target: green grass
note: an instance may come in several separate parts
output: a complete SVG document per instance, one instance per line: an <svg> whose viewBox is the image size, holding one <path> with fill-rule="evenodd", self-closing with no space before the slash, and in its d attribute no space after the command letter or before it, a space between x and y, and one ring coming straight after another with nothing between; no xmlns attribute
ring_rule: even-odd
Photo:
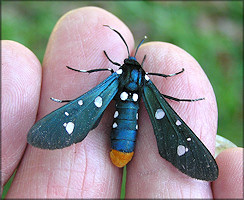
<svg viewBox="0 0 244 200"><path fill-rule="evenodd" d="M17 169L16 169L13 174L5 185L3 190L2 193L2 199L4 199L7 194L8 191L12 183L16 173Z"/></svg>
<svg viewBox="0 0 244 200"><path fill-rule="evenodd" d="M127 170L126 172L126 165L123 169L123 175L122 179L121 194L120 199L125 199L125 194L126 182L126 178L127 172L126 174Z"/></svg>
<svg viewBox="0 0 244 200"><path fill-rule="evenodd" d="M23 44L33 51L41 61L42 61L49 36L55 24L59 18L69 10L85 6L99 6L111 12L124 21L134 34L137 44L144 35L148 35L148 41L163 41L172 43L184 49L192 55L200 64L207 75L214 89L216 95L219 115L218 126L218 134L225 137L239 146L243 146L243 111L242 99L243 95L242 85L243 81L243 37L243 4L241 1L185 2L165 2L133 1L115 2L111 1L89 2L30 2L15 2L2 2L2 39L14 40Z"/></svg>

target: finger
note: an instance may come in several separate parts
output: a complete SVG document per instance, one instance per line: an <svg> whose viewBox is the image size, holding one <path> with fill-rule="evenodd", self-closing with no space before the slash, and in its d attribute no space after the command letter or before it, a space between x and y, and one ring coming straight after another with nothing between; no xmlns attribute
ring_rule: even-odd
<svg viewBox="0 0 244 200"><path fill-rule="evenodd" d="M219 177L212 185L214 197L216 199L242 199L243 197L243 148L231 148L233 149L228 149L219 154L219 155L216 159L217 162L219 167Z"/></svg>
<svg viewBox="0 0 244 200"><path fill-rule="evenodd" d="M1 147L2 187L10 177L16 168L21 158L26 146L26 133L36 119L36 114L38 106L40 92L41 78L41 66L36 56L28 49L19 43L5 40L1 42L2 46L2 106L1 110L2 118L1 135L2 143Z"/></svg>
<svg viewBox="0 0 244 200"><path fill-rule="evenodd" d="M107 24L121 31L131 49L133 45L133 38L127 27L117 18L111 14L101 9L92 7L87 7L71 11L66 14L59 20L54 29L49 40L43 63L43 81L38 119L39 119L61 105L50 101L50 97L54 97L60 99L74 99L89 90L110 75L109 72L98 72L91 74L84 74L68 70L65 65L78 69L84 69L105 68L110 67L116 69L117 67L111 64L104 55L103 50L105 50L111 59L117 62L121 63L127 55L126 49L123 43L116 33L102 25ZM103 197L118 198L120 194L121 172L122 171L112 165L109 158L109 151L110 147L109 140L110 127L112 123L113 114L109 112L110 108L107 109L100 124L95 130L91 131L88 135L82 142L61 150L42 150L29 146L18 174L16 176L16 180L9 197L13 198L17 197L42 198L86 198Z"/></svg>
<svg viewBox="0 0 244 200"><path fill-rule="evenodd" d="M182 102L168 101L173 108L211 151L213 154L215 143L215 138L217 123L217 108L214 93L209 81L198 63L187 53L183 50L171 44L159 42L152 42L142 46L138 53L138 60L141 61L144 55L148 55L144 64L144 70L148 72L154 72L166 74L170 74L178 72L185 68L184 73L165 79L166 78L152 76L150 77L161 93L178 98L187 99L193 99L203 97L207 100L192 103ZM141 106L139 117L139 130L135 152L135 155L132 161L128 166L127 176L126 195L127 198L179 198L211 198L211 189L208 182L196 180L188 177L179 171L170 163L164 159L159 155L155 137L153 133L153 129L148 115L144 106Z"/></svg>

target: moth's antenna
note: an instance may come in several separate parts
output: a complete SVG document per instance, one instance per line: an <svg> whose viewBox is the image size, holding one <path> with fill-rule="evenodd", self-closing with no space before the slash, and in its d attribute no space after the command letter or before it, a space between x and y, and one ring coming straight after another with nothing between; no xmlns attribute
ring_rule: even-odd
<svg viewBox="0 0 244 200"><path fill-rule="evenodd" d="M107 25L102 25L109 28L118 34L123 41L126 46L128 54L128 57L130 57L129 49L127 44L123 37L122 36L117 30L113 29L109 26Z"/></svg>
<svg viewBox="0 0 244 200"><path fill-rule="evenodd" d="M141 46L145 39L147 39L147 36L144 36L144 37L141 41L137 47L136 51L134 55L135 58L136 56L137 52L140 46Z"/></svg>

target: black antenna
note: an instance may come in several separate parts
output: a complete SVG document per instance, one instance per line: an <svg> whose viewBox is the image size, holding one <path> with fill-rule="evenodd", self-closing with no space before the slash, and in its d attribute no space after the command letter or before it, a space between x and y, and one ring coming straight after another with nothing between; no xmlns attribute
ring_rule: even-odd
<svg viewBox="0 0 244 200"><path fill-rule="evenodd" d="M147 36L144 36L144 37L141 41L137 47L136 51L134 55L135 58L136 56L137 52L140 46L141 46L145 39L147 39Z"/></svg>
<svg viewBox="0 0 244 200"><path fill-rule="evenodd" d="M130 57L129 49L127 44L123 37L122 36L117 30L113 29L109 26L107 25L102 25L109 28L118 34L123 41L126 46L128 54L128 57Z"/></svg>

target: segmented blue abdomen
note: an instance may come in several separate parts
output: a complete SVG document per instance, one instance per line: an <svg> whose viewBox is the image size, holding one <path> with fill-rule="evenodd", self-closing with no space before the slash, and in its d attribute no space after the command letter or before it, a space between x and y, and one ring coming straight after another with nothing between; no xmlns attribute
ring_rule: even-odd
<svg viewBox="0 0 244 200"><path fill-rule="evenodd" d="M114 120L111 135L111 148L118 151L123 152L129 153L134 151L135 144L137 131L138 127L137 121L138 119L138 115L139 103L138 94L134 93L131 93L123 92L120 94L120 98L121 99L117 100L116 106L116 110L114 116Z"/></svg>

